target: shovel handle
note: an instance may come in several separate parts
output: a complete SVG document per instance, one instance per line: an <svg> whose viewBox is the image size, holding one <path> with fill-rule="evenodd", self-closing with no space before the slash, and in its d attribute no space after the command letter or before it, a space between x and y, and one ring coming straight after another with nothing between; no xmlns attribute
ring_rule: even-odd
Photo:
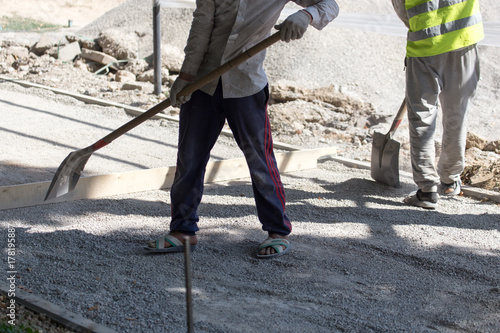
<svg viewBox="0 0 500 333"><path fill-rule="evenodd" d="M391 137L392 137L399 126L406 112L407 107L406 104L406 98L405 98L402 103L394 119L390 129L388 133L386 134Z"/></svg>
<svg viewBox="0 0 500 333"><path fill-rule="evenodd" d="M190 84L179 92L178 96L184 96L189 95L201 88L208 83L218 78L223 74L259 53L278 41L280 40L280 33L278 31L269 37L233 58L211 72ZM129 131L168 107L171 105L170 97L146 111L107 135L89 147L95 151L105 146L113 141L120 136Z"/></svg>

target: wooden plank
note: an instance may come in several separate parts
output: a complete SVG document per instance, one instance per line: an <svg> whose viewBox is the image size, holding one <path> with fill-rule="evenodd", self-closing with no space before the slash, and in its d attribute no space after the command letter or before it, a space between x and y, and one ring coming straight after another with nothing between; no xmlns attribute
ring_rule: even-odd
<svg viewBox="0 0 500 333"><path fill-rule="evenodd" d="M160 168L94 176L81 178L74 190L61 197L46 201L43 201L51 182L42 182L19 185L0 187L0 210L25 207L76 200L97 198L126 193L130 193L162 188L170 186L175 171L175 167L168 167L164 168Z"/></svg>
<svg viewBox="0 0 500 333"><path fill-rule="evenodd" d="M24 292L18 289L15 289L15 295L14 300L18 303L33 311L44 314L48 317L62 325L77 332L111 333L117 333L115 331L92 321L80 315L71 312L55 304L49 302L29 293ZM0 292L6 295L6 296L11 292L8 285L4 283L0 283Z"/></svg>
<svg viewBox="0 0 500 333"><path fill-rule="evenodd" d="M476 199L481 201L483 200L487 200L500 204L500 194L497 192L486 190L479 188L468 186L462 185L461 191L464 196L472 197Z"/></svg>
<svg viewBox="0 0 500 333"><path fill-rule="evenodd" d="M0 210L34 206L62 202L84 199L93 199L122 194L169 188L173 182L176 166L149 169L88 177L82 177L73 191L63 196L47 201L43 201L51 182L42 182L0 187ZM336 148L323 148L319 149L286 152L275 154L280 173L314 168L317 166L317 161L320 156L336 153ZM207 164L205 182L209 183L250 177L245 158L211 161Z"/></svg>
<svg viewBox="0 0 500 333"><path fill-rule="evenodd" d="M326 161L331 160L345 165L351 168L362 169L366 169L370 170L371 167L369 163L364 162L356 160L345 158L333 155L325 155L320 158L320 161Z"/></svg>

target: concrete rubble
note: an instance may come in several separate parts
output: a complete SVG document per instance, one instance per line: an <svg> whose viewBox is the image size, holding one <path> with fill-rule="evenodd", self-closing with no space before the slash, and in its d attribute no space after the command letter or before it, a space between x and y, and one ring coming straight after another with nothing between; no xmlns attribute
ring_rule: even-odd
<svg viewBox="0 0 500 333"><path fill-rule="evenodd" d="M145 96L152 94L154 81L152 54L143 57L139 56L139 42L145 35L138 31L131 33L112 28L100 32L95 38L86 38L70 33L58 39L49 34L41 34L35 42L21 39L0 41L0 74L61 88L68 88L68 82L63 82L68 74L61 69L65 66L71 66L78 71L73 83L78 92L95 97L125 99L120 102L151 107L168 93L169 87L178 75L183 57L182 49L175 45L169 44L162 44L162 74L161 78L163 95L156 99ZM372 135L374 131L384 132L388 128L392 116L378 112L371 104L352 97L345 93L341 87L334 85L312 89L290 84L272 84L269 112L278 140L290 139L292 144L306 145L317 137L316 143L340 143L361 149L356 155L362 160L368 161ZM490 141L470 131L467 148L476 148L468 152L467 167L463 175L463 183L496 191L500 191L500 144L498 140ZM409 172L408 138L401 138L406 163L401 166ZM85 83L77 84L78 80L90 82L93 77L99 77L100 84ZM143 95L135 97L128 95L131 90ZM166 111L174 115L178 112L171 108ZM436 141L437 152L440 148L440 142ZM54 72L57 67L61 68L59 74ZM147 99L146 103L137 101Z"/></svg>

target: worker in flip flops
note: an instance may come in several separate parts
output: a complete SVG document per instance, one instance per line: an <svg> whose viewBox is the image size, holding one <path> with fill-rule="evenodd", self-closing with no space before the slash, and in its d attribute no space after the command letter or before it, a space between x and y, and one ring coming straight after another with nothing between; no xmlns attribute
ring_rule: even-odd
<svg viewBox="0 0 500 333"><path fill-rule="evenodd" d="M192 250L197 243L198 219L197 209L202 197L204 173L212 149L226 121L229 125L249 167L258 217L267 236L257 250L257 258L271 258L288 252L290 248L288 237L293 227L285 212L285 194L274 155L270 125L267 113L267 104L269 99L268 82L263 67L265 50L188 96L176 96L183 88L269 36L273 26L280 31L281 40L287 42L301 38L310 24L319 31L338 15L339 8L335 0L294 0L302 9L287 17L285 21L275 26L284 7L290 0L198 0L196 5L180 74L171 87L170 98L173 106L180 106L180 114L177 169L171 191L171 220L169 233L149 243L146 249L153 252L176 252L184 250L182 241L188 235Z"/></svg>
<svg viewBox="0 0 500 333"><path fill-rule="evenodd" d="M468 111L470 102L475 94L479 78L479 59L476 44L484 38L483 26L478 0L392 0L396 13L408 28L406 55L406 95L410 133L411 158L413 177L418 190L404 199L405 203L415 206L431 209L437 208L439 194L447 196L460 194L461 188L460 176L464 169ZM441 108L443 124L442 151L436 168L434 139L438 104Z"/></svg>

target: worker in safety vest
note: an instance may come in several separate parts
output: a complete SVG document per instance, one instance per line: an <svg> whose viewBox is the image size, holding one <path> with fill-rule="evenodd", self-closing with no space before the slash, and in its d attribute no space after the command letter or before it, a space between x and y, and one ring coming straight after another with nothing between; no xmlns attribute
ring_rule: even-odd
<svg viewBox="0 0 500 333"><path fill-rule="evenodd" d="M406 55L406 97L408 112L413 178L419 189L404 199L405 203L415 206L431 209L437 208L439 194L448 196L461 194L460 176L464 169L468 108L471 99L475 94L479 78L479 60L476 45L484 36L482 20L478 0L392 0L395 11L408 28ZM436 129L436 117L439 103L442 111L443 125L442 150L437 167L435 163L435 151L434 136Z"/></svg>

